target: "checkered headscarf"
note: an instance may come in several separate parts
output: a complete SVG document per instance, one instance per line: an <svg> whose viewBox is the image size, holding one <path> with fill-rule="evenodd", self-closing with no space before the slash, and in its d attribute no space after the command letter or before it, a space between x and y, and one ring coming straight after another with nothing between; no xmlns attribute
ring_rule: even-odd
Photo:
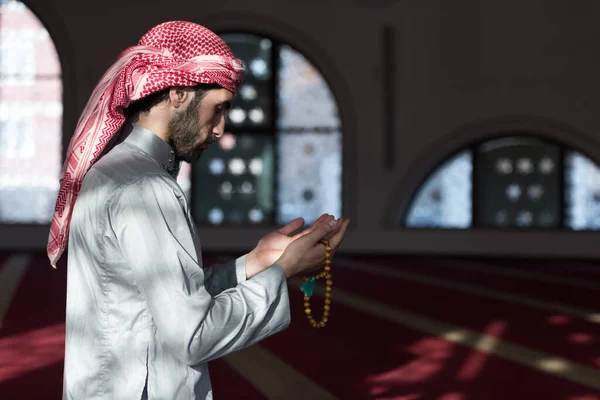
<svg viewBox="0 0 600 400"><path fill-rule="evenodd" d="M202 83L215 83L235 94L241 84L245 73L241 60L237 59L223 40L213 32L197 24L181 21L174 21L161 24L153 28L142 37L138 44L123 51L97 84L79 120L69 146L60 181L60 187L50 231L47 250L51 265L55 267L66 246L73 207L85 175L105 148L108 142L118 133L126 119L122 112L130 103L172 86L192 86Z"/></svg>

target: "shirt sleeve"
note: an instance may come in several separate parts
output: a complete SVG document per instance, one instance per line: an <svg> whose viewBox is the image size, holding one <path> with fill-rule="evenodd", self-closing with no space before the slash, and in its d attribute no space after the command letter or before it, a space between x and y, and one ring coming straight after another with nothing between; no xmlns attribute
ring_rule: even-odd
<svg viewBox="0 0 600 400"><path fill-rule="evenodd" d="M216 296L223 291L234 287L247 280L246 269L246 260L247 254L240 257L222 264L217 264L206 267L203 268L204 272L205 287L212 296Z"/></svg>
<svg viewBox="0 0 600 400"><path fill-rule="evenodd" d="M212 297L205 287L205 273L195 258L192 234L185 213L164 176L146 176L118 191L108 206L110 225L117 239L120 250L126 262L130 265L135 282L148 304L148 308L164 346L183 362L192 365L209 361L255 343L286 328L290 322L289 301L285 273L279 265L275 264L251 278Z"/></svg>

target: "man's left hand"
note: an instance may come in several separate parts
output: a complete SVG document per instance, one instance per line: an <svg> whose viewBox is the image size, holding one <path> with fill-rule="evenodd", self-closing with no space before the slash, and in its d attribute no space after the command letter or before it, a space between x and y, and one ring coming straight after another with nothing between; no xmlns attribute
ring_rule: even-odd
<svg viewBox="0 0 600 400"><path fill-rule="evenodd" d="M294 232L301 228L304 224L304 218L296 218L281 228L269 233L260 239L257 245L246 257L246 274L248 279L272 265L279 259L288 245L294 240L311 232L314 226L327 216L327 214L323 214L309 227L294 236L289 236Z"/></svg>

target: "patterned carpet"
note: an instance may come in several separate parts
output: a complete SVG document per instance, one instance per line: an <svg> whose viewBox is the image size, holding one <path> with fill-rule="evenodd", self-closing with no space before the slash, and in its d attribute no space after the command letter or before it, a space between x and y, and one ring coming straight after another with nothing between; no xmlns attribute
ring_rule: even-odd
<svg viewBox="0 0 600 400"><path fill-rule="evenodd" d="M305 321L298 279L291 281L292 323L289 329L254 346L210 363L215 399L311 399L482 400L493 399L600 400L600 268L592 264L542 261L434 259L398 257L336 257L334 268L334 289L331 315L327 329L315 330ZM62 362L64 342L65 272L64 260L56 271L50 267L43 254L0 254L0 301L0 322L0 399L60 399L62 385ZM316 290L314 310L321 310L322 291ZM207 264L228 258L213 256L204 259Z"/></svg>

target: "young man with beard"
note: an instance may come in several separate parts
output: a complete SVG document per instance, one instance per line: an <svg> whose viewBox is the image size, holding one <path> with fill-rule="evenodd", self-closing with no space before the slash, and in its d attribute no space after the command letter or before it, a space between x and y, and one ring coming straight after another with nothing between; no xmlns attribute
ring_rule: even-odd
<svg viewBox="0 0 600 400"><path fill-rule="evenodd" d="M309 228L291 237L304 224L300 218L262 238L253 250L233 262L220 266L203 268L200 248L186 198L176 181L179 162L194 162L206 147L223 134L226 112L243 78L242 64L218 36L199 25L178 21L158 25L143 36L139 44L124 51L100 81L82 115L69 147L47 250L54 267L68 240L67 325L63 399L209 399L213 396L206 362L257 342L287 327L290 319L286 279L304 271L310 271L324 263L324 248L318 241L328 237L334 252L342 240L350 220L323 215Z"/></svg>

